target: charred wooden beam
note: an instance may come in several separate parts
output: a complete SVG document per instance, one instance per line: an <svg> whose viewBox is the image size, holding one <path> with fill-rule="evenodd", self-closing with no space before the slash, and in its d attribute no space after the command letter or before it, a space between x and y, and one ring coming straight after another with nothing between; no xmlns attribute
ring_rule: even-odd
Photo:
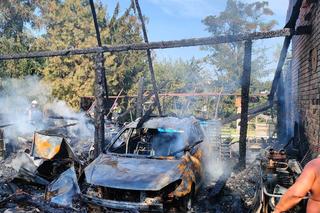
<svg viewBox="0 0 320 213"><path fill-rule="evenodd" d="M90 6L93 18L95 29L96 33L96 37L97 41L99 47L103 46L102 45L100 34L98 23L96 13L94 4L93 0L89 0L90 4Z"/></svg>
<svg viewBox="0 0 320 213"><path fill-rule="evenodd" d="M0 158L5 158L5 149L4 134L4 130L0 128Z"/></svg>
<svg viewBox="0 0 320 213"><path fill-rule="evenodd" d="M274 103L270 103L268 102L252 109L248 110L249 120L258 115L266 111L272 107ZM223 120L222 121L222 125L227 124L237 120L241 118L241 114L237 114L232 116L231 116Z"/></svg>
<svg viewBox="0 0 320 213"><path fill-rule="evenodd" d="M211 97L211 96L213 97L218 96L216 97L223 96L239 96L242 94L238 93L227 93L209 92L205 92L203 93L161 93L160 92L159 97ZM110 96L107 98L111 99L122 98L138 98L138 96L136 95L120 95L119 97L117 96ZM249 96L252 97L263 97L270 96L267 94L253 94Z"/></svg>
<svg viewBox="0 0 320 213"><path fill-rule="evenodd" d="M97 42L99 47L102 47L101 36L100 37L100 32L99 28L98 23L96 12L93 0L90 0L90 6L92 13L95 29ZM106 92L106 95L108 95L107 85L106 78L104 78L104 84ZM104 65L103 68L104 70ZM105 74L105 71L104 72Z"/></svg>
<svg viewBox="0 0 320 213"><path fill-rule="evenodd" d="M243 72L241 82L242 87L241 90L241 115L240 128L239 149L239 168L241 169L245 168L246 162L246 142L247 138L248 116L249 97L250 85L251 69L252 47L252 41L250 40L245 42L245 51L244 55Z"/></svg>
<svg viewBox="0 0 320 213"><path fill-rule="evenodd" d="M138 43L119 45L96 47L87 48L81 49L74 49L51 51L45 51L25 53L0 55L0 61L7 60L21 59L30 58L53 57L58 56L66 56L86 54L100 53L105 52L120 52L133 50L136 51L140 50L157 49L161 49L182 47L186 47L208 45L222 44L223 43L237 42L249 40L255 40L296 35L297 34L294 30L289 28L279 30L266 32L257 32L245 34L219 36L199 38L183 39L179 40L167 41L152 42L146 43Z"/></svg>
<svg viewBox="0 0 320 213"><path fill-rule="evenodd" d="M225 171L218 179L215 183L213 187L209 189L208 197L210 201L214 202L217 198L218 194L219 196L221 192L226 184L227 181L231 174L231 171Z"/></svg>
<svg viewBox="0 0 320 213"><path fill-rule="evenodd" d="M95 114L94 115L94 124L95 128L94 143L94 156L96 157L104 150L102 150L105 146L105 133L104 122L105 124L104 116L105 112L106 100L107 97L104 82L105 82L104 61L103 55L102 53L98 53L95 58L96 60L95 76L94 93L96 102L94 110Z"/></svg>
<svg viewBox="0 0 320 213"><path fill-rule="evenodd" d="M137 99L136 106L136 117L142 117L143 113L143 99L144 83L144 78L142 78L144 77L140 78L139 83L139 87Z"/></svg>
<svg viewBox="0 0 320 213"><path fill-rule="evenodd" d="M153 87L153 92L155 96L155 100L158 110L160 117L162 114L159 97L158 92L158 90L155 76L154 71L152 60L151 53L150 49L147 49L147 55L149 68L151 79L151 80ZM149 42L145 24L144 19L142 14L140 5L138 0L134 0L135 4L141 24L143 33L144 40L147 45Z"/></svg>
<svg viewBox="0 0 320 213"><path fill-rule="evenodd" d="M79 118L64 116L48 116L49 119L53 119L64 120L79 120Z"/></svg>
<svg viewBox="0 0 320 213"><path fill-rule="evenodd" d="M303 27L299 26L295 32L296 33L294 33L290 35L286 35L283 45L278 63L276 70L269 97L269 102L272 103L274 99L274 95L277 89L278 82L281 75L282 70L287 54L293 35L311 34L312 27L310 26L305 26ZM304 0L299 0L295 1L290 2L288 14L290 14L290 16L285 27L295 28L296 27L296 23L299 17L300 13L300 9L302 5L303 1Z"/></svg>
<svg viewBox="0 0 320 213"><path fill-rule="evenodd" d="M283 46L281 50L280 57L277 66L273 82L272 83L271 89L269 94L269 98L268 99L270 103L272 103L274 99L274 96L278 86L278 84L285 61L290 44L291 43L292 35L288 36L286 36L284 41Z"/></svg>
<svg viewBox="0 0 320 213"><path fill-rule="evenodd" d="M95 80L94 93L96 102L94 114L94 123L95 127L94 144L94 156L97 157L102 151L105 146L105 132L104 125L105 121L104 119L106 102L108 101L108 95L106 77L104 65L104 60L103 51L96 54L95 60L96 58ZM96 13L94 4L93 0L89 0L96 33L97 42L99 47L102 47L100 33Z"/></svg>

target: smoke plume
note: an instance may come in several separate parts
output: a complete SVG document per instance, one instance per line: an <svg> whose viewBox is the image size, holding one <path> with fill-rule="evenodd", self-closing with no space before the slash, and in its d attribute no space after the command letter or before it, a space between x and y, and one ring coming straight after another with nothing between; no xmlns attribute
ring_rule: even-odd
<svg viewBox="0 0 320 213"><path fill-rule="evenodd" d="M50 86L35 76L29 76L22 79L0 79L0 126L8 124L12 125L4 128L6 143L17 147L20 138L31 141L35 131L41 131L54 128L60 126L76 123L76 125L71 127L65 128L65 134L71 137L93 138L93 126L89 120L89 118L82 112L77 112L70 108L64 101L58 100L52 96ZM41 118L35 121L31 120L30 111L32 102L36 102L40 117Z"/></svg>

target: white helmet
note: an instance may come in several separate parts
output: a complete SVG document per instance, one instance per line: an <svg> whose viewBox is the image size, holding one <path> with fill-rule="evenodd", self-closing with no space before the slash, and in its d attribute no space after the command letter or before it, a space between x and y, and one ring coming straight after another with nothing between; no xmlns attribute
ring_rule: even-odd
<svg viewBox="0 0 320 213"><path fill-rule="evenodd" d="M35 100L34 100L30 103L33 105L38 105L38 102Z"/></svg>

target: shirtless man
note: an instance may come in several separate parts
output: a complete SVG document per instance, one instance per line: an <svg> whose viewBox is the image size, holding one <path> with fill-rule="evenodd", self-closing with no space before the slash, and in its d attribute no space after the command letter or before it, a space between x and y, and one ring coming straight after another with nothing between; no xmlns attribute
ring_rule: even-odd
<svg viewBox="0 0 320 213"><path fill-rule="evenodd" d="M274 213L278 213L287 211L293 207L297 204L310 192L311 195L308 201L307 208L307 213L320 213L320 157L309 162L304 168L302 173L294 184L288 190L282 197L276 207Z"/></svg>

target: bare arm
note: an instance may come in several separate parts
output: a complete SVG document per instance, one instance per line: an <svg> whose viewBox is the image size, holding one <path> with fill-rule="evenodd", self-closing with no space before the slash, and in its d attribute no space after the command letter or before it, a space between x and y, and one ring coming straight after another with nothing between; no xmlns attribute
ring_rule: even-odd
<svg viewBox="0 0 320 213"><path fill-rule="evenodd" d="M311 189L314 182L316 178L315 167L313 164L313 161L310 161L305 167L302 173L297 180L294 185L291 186L288 190L281 198L275 209L274 213L278 213L286 211L290 209L300 202L307 194Z"/></svg>

